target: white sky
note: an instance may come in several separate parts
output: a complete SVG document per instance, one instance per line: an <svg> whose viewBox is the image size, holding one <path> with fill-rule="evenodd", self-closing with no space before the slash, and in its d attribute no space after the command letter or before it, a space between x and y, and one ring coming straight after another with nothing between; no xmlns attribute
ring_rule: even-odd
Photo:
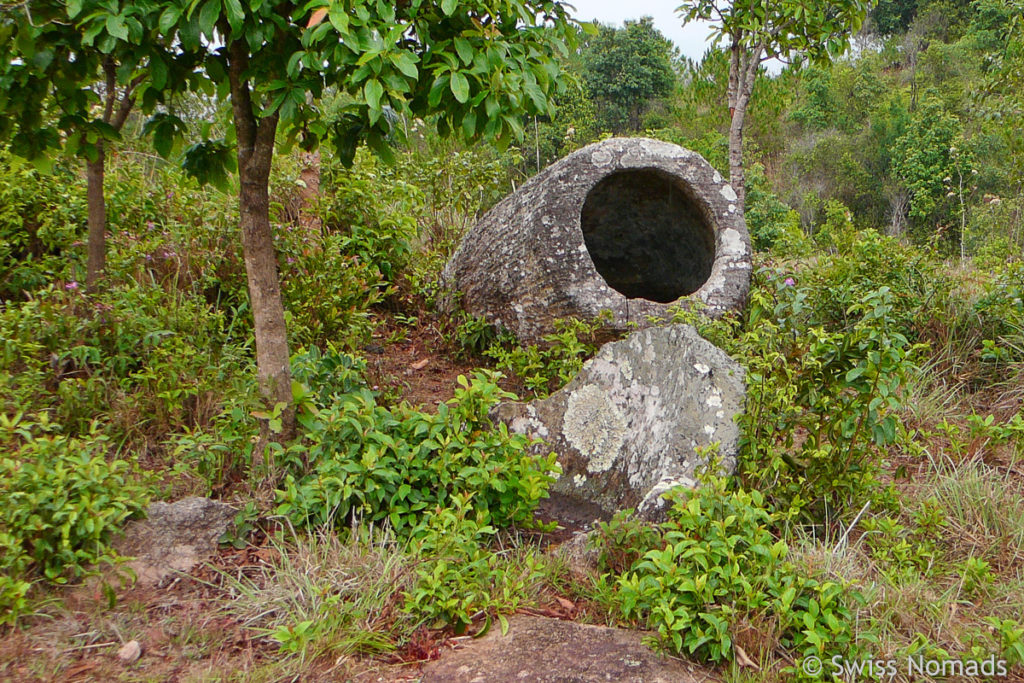
<svg viewBox="0 0 1024 683"><path fill-rule="evenodd" d="M650 16L654 18L654 26L675 43L684 55L698 62L709 46L706 40L710 29L707 24L696 22L690 24L683 28L682 21L674 10L681 4L681 0L565 0L576 9L571 15L582 21L596 20L602 23L621 26L624 20Z"/></svg>

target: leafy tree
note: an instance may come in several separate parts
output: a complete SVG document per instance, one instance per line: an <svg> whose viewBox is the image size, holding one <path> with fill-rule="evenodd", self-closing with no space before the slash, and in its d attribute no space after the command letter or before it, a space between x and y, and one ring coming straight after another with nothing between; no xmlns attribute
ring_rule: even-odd
<svg viewBox="0 0 1024 683"><path fill-rule="evenodd" d="M672 43L655 28L651 17L644 17L637 21L626 21L622 29L601 25L598 35L587 42L582 55L582 64L584 80L591 95L599 104L599 115L603 124L615 132L640 130L643 114L654 100L670 95L678 78L673 66L676 50Z"/></svg>
<svg viewBox="0 0 1024 683"><path fill-rule="evenodd" d="M162 39L176 46L183 58L199 65L193 88L215 93L231 101L233 124L227 140L206 140L189 149L183 165L201 180L224 182L227 171L237 169L242 244L254 321L259 385L271 409L266 415L267 438L287 440L294 434L295 423L285 318L269 211L268 181L278 133L310 150L328 139L348 164L363 141L386 158L393 124L399 114L433 117L441 134L456 131L468 137L484 136L504 145L522 132L522 116L547 113L549 97L560 87L558 64L553 58L576 33L563 5L549 0L514 0L495 7L481 0L400 1L364 0L296 5L288 0L154 0ZM316 103L329 87L350 100L333 120L324 119ZM107 33L119 10L98 10L81 24L86 32Z"/></svg>
<svg viewBox="0 0 1024 683"><path fill-rule="evenodd" d="M918 6L918 0L878 0L877 5L871 10L870 18L876 32L884 36L900 34L905 33L909 28L916 14Z"/></svg>
<svg viewBox="0 0 1024 683"><path fill-rule="evenodd" d="M959 119L947 111L938 96L930 95L923 99L904 133L895 141L892 162L893 173L908 189L910 199L909 214L921 227L941 219L940 210L948 191L946 185L956 172L954 157L962 130Z"/></svg>
<svg viewBox="0 0 1024 683"><path fill-rule="evenodd" d="M152 2L114 4L112 10L94 0L44 1L31 0L19 5L4 5L0 10L0 138L10 139L12 152L48 167L53 155L61 150L85 158L88 203L87 286L94 290L105 265L106 207L104 193L105 159L108 144L116 139L140 97L144 109L150 110L187 78L188 66L176 62L162 47ZM103 20L83 24L98 13L103 13Z"/></svg>
<svg viewBox="0 0 1024 683"><path fill-rule="evenodd" d="M686 23L695 20L712 21L712 34L716 45L728 37L729 75L727 98L730 115L729 146L730 182L738 197L740 207L744 206L745 189L742 145L745 118L756 78L763 62L775 58L785 59L800 53L820 62L827 61L848 49L851 33L859 29L872 0L843 0L836 2L789 0L748 0L741 2L722 0L688 0L676 9Z"/></svg>

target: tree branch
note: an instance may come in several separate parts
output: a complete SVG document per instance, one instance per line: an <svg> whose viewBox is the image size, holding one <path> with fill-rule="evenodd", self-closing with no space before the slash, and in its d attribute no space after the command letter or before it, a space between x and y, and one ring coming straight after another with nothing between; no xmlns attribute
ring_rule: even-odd
<svg viewBox="0 0 1024 683"><path fill-rule="evenodd" d="M258 128L253 109L249 84L245 77L245 73L248 68L248 49L242 40L233 40L228 47L228 73L231 95L231 100L237 137L237 154L240 168L251 159L256 140Z"/></svg>
<svg viewBox="0 0 1024 683"><path fill-rule="evenodd" d="M105 76L105 84L106 88L104 113L102 119L104 123L110 123L113 115L114 106L116 99L116 70L115 65L112 59L108 57L103 60L102 66Z"/></svg>
<svg viewBox="0 0 1024 683"><path fill-rule="evenodd" d="M134 92L137 87L144 79L145 75L138 75L125 87L118 110L111 124L115 130L120 131L124 125L128 116L134 105L135 101Z"/></svg>

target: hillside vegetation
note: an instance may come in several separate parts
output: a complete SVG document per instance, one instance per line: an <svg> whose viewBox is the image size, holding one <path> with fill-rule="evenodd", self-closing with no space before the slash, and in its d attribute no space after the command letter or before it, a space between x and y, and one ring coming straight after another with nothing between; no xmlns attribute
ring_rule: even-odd
<svg viewBox="0 0 1024 683"><path fill-rule="evenodd" d="M106 145L106 261L102 279L87 292L88 184L80 158L59 154L43 169L0 147L0 677L29 680L80 673L101 680L347 680L360 676L415 677L414 662L433 657L446 638L501 628L516 610L650 630L654 647L716 667L726 681L829 679L832 661L945 660L949 666L1001 659L1011 680L1024 680L1024 46L1024 9L1018 0L885 0L873 9L851 52L828 63L796 59L757 79L744 130L746 219L756 253L749 304L742 313L711 321L695 310L676 313L747 368L748 392L737 475L675 494L668 521L654 526L622 514L598 526L596 568L550 551L553 528L533 518L558 470L554 456L530 456L529 441L489 422L488 409L500 400L546 396L570 380L597 348L601 321L566 320L544 345L524 347L483 320L438 311L439 271L478 217L544 165L608 135L647 135L694 149L728 176L727 53L712 50L697 64L681 58L648 21L578 35L576 47L557 57L565 87L548 93L557 108L527 107L493 131L505 148L480 141L484 121L452 139L449 120L390 111L392 129L359 149L324 146L312 155L280 136L269 175L269 213L287 327L292 403L267 403L261 385L234 173L196 168L195 145L232 144L230 102L208 93L180 92L161 105L181 122L172 147L153 152L151 112L134 111ZM138 590L109 544L114 534L153 502L190 494L221 498L241 510L218 558L179 585ZM355 96L327 89L321 113L347 121ZM132 638L162 655L123 665L112 654ZM902 663L896 681L970 677L970 668L906 676ZM620 88L633 58L651 81ZM808 675L803 663L814 656L825 663L823 675ZM456 108L473 101L448 80Z"/></svg>

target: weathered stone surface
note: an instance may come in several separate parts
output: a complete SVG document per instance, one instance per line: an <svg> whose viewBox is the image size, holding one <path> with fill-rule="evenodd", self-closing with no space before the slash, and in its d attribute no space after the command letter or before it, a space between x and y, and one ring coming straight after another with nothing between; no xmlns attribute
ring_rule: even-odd
<svg viewBox="0 0 1024 683"><path fill-rule="evenodd" d="M114 542L114 548L120 555L135 557L128 565L135 573L141 585L154 585L173 571L186 571L199 562L207 558L217 550L219 538L229 529L237 511L227 504L200 497L189 497L172 503L156 502L149 506L146 519L132 522L126 528L123 536Z"/></svg>
<svg viewBox="0 0 1024 683"><path fill-rule="evenodd" d="M529 616L512 616L508 634L503 637L497 628L461 649L447 652L438 660L424 666L421 683L580 683L693 683L719 680L712 671L683 661L658 657L641 643L644 633Z"/></svg>
<svg viewBox="0 0 1024 683"><path fill-rule="evenodd" d="M557 492L595 503L609 512L634 507L645 517L660 517L664 502L659 495L676 485L695 486L698 469L707 463L697 451L717 442L721 469L730 473L735 467L739 433L734 417L742 410L745 393L743 368L686 324L640 330L622 341L606 344L571 383L548 398L528 403L502 403L494 409L492 417L505 421L513 431L544 439L546 445L557 452L563 472L552 488Z"/></svg>
<svg viewBox="0 0 1024 683"><path fill-rule="evenodd" d="M468 312L511 330L523 341L534 342L551 331L554 319L569 317L594 318L606 309L612 312L611 329L625 331L629 322L645 327L648 316L665 317L671 304L702 300L712 316L743 306L748 292L751 266L749 238L737 199L728 182L699 155L672 144L644 138L616 138L584 147L547 168L489 211L467 235L443 272L446 290L462 293L461 305Z"/></svg>

